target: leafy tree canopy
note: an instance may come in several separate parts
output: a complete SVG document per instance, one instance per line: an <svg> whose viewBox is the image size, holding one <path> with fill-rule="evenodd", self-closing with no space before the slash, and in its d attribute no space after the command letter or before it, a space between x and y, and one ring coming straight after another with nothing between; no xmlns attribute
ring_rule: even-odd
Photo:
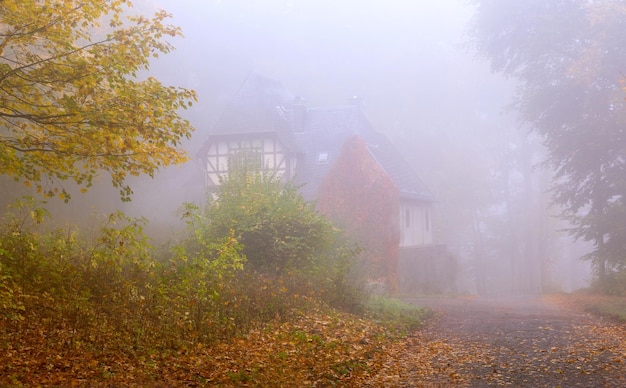
<svg viewBox="0 0 626 388"><path fill-rule="evenodd" d="M185 162L187 156L178 147L183 138L188 138L194 128L177 113L197 99L194 91L163 85L154 77L140 78L138 73L149 69L149 60L174 48L165 38L181 36L180 28L164 24L169 15L161 10L151 18L125 15L133 4L126 0L95 1L73 0L0 0L0 172L37 189L46 196L59 196L67 201L70 197L63 188L63 181L73 181L86 191L99 171L109 172L114 187L119 188L122 200L129 200L132 191L126 182L127 175L154 174L159 167Z"/></svg>
<svg viewBox="0 0 626 388"><path fill-rule="evenodd" d="M518 97L514 105L519 111L521 118L529 128L542 136L548 153L545 165L555 171L553 192L555 201L563 208L565 217L573 223L572 235L594 242L596 248L590 257L597 263L600 276L605 275L605 262L612 262L617 267L626 261L626 248L622 242L626 236L626 219L611 216L626 205L626 137L623 130L626 120L626 109L622 87L626 49L623 43L623 33L626 21L626 3L617 0L597 2L582 0L543 1L539 0L515 1L477 0L473 34L474 42L479 53L490 60L493 70L515 78L519 83Z"/></svg>

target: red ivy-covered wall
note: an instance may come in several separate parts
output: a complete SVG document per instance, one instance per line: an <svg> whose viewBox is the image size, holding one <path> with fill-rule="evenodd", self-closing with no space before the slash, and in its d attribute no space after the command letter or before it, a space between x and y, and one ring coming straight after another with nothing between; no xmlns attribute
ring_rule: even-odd
<svg viewBox="0 0 626 388"><path fill-rule="evenodd" d="M355 135L347 139L338 158L331 167L330 171L320 186L317 204L318 210L327 216L346 231L349 237L358 242L363 249L362 258L367 267L369 279L374 281L383 280L391 292L395 292L397 288L397 269L399 234L398 216L399 210L399 192L397 187L369 152L365 143L359 136Z"/></svg>

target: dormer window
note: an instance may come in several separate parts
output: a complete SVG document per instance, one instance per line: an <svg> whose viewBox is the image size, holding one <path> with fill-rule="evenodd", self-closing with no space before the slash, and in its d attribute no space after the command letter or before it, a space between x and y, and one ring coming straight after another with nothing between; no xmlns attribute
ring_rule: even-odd
<svg viewBox="0 0 626 388"><path fill-rule="evenodd" d="M318 164L328 164L328 153L320 153L318 156Z"/></svg>

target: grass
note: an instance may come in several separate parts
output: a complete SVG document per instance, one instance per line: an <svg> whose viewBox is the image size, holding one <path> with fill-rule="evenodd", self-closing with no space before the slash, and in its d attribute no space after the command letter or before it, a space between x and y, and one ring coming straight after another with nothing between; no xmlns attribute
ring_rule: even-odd
<svg viewBox="0 0 626 388"><path fill-rule="evenodd" d="M377 295L373 295L369 299L366 305L367 315L372 319L391 329L404 333L420 328L424 323L430 314L430 310L425 308L416 306L398 299Z"/></svg>
<svg viewBox="0 0 626 388"><path fill-rule="evenodd" d="M612 296L592 293L588 291L583 290L568 295L567 298L569 302L582 309L590 313L608 318L617 322L626 323L626 296Z"/></svg>
<svg viewBox="0 0 626 388"><path fill-rule="evenodd" d="M586 311L604 316L622 323L626 323L626 297L598 296L586 299L584 307Z"/></svg>

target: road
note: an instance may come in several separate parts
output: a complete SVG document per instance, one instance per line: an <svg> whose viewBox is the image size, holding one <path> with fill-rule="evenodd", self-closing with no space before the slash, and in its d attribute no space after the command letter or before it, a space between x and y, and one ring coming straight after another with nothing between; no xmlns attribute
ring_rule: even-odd
<svg viewBox="0 0 626 388"><path fill-rule="evenodd" d="M564 308L539 297L514 298L409 298L410 303L431 308L436 313L433 321L419 333L407 340L404 349L394 351L395 356L386 369L387 376L378 376L372 386L389 384L399 386L461 386L478 387L501 386L526 387L626 387L626 330L623 325L616 325L596 317L571 309Z"/></svg>

